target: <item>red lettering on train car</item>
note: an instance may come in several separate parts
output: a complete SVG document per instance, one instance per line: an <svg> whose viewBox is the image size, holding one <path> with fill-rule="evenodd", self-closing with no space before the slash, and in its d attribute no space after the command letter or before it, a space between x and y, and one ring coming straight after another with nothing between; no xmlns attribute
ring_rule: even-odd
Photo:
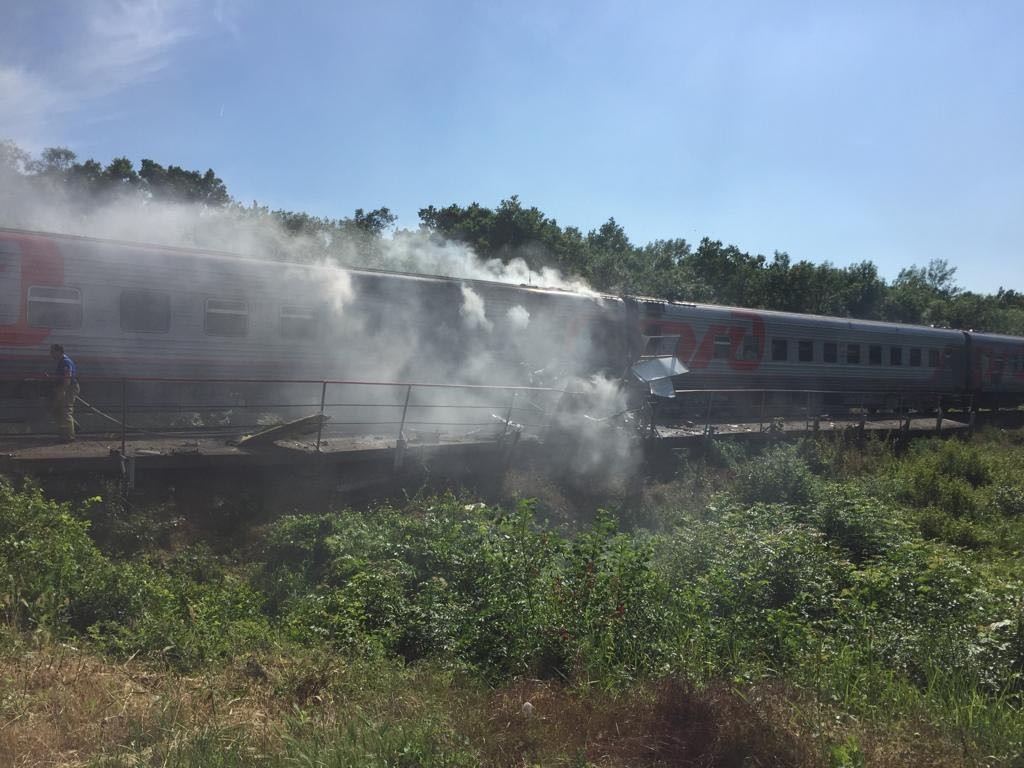
<svg viewBox="0 0 1024 768"><path fill-rule="evenodd" d="M744 344L744 340L748 333L747 328L742 325L738 326L734 325L730 327L730 342L731 348L729 360L730 367L734 370L746 372L755 370L759 367L765 351L765 327L763 319L758 315L751 312L735 311L731 314L735 320L750 322L749 334L753 340L753 347L747 348Z"/></svg>
<svg viewBox="0 0 1024 768"><path fill-rule="evenodd" d="M675 350L676 357L693 369L707 368L714 357L717 338L724 337L728 339L729 349L726 361L730 369L739 372L749 372L758 368L764 355L765 345L765 327L763 319L753 312L732 311L734 323L728 325L721 323L712 324L705 330L698 344L696 332L690 324L671 321L657 323L658 332L652 335L680 337Z"/></svg>
<svg viewBox="0 0 1024 768"><path fill-rule="evenodd" d="M35 328L28 325L27 295L29 286L62 286L64 282L64 266L63 259L55 243L48 238L30 235L12 235L7 238L19 243L21 254L21 282L19 295L20 301L19 318L17 324L12 326L0 326L0 344L21 346L34 345L43 341L50 333L50 328Z"/></svg>

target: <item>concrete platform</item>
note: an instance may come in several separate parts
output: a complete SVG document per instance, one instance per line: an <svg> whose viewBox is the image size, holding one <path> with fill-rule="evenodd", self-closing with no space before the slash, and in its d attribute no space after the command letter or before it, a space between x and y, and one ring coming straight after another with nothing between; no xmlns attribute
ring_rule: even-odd
<svg viewBox="0 0 1024 768"><path fill-rule="evenodd" d="M413 432L399 451L395 436L325 434L317 452L315 436L301 439L283 439L253 447L238 447L222 434L185 433L177 436L129 435L122 455L120 434L87 434L70 444L60 443L56 436L0 436L0 472L27 474L75 472L123 473L125 457L134 463L134 471L196 469L208 470L287 467L371 463L393 465L406 461L477 460L488 454L499 456L508 452L511 441L501 442L494 433L447 434L438 432ZM703 424L658 425L656 432L657 441L668 447L711 436L740 439L775 435L824 434L860 429L860 418L807 420L803 419L775 420L772 425L753 423L714 423L709 433ZM893 418L865 419L864 431L874 433L896 433L906 429L912 435L952 433L967 430L969 425L958 421L922 417L910 419L909 423ZM517 441L517 448L527 449L542 442L536 434L523 434Z"/></svg>
<svg viewBox="0 0 1024 768"><path fill-rule="evenodd" d="M253 448L242 448L230 444L223 437L129 438L125 443L123 455L120 435L86 435L69 444L62 443L54 436L38 436L0 437L0 472L34 473L73 472L122 472L122 458L128 457L134 461L136 471L147 470L200 468L205 469L267 467L283 467L316 463L343 464L371 461L395 461L397 451L395 437L372 436L329 437L321 440L320 451L316 450L315 441L285 439ZM456 456L460 451L500 451L501 445L493 437L430 435L430 443L413 434L400 451L404 460L413 460L430 455Z"/></svg>

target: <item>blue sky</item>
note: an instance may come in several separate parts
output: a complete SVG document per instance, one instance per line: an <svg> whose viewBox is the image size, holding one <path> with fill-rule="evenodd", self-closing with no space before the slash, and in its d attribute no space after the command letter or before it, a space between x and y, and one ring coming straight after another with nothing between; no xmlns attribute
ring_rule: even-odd
<svg viewBox="0 0 1024 768"><path fill-rule="evenodd" d="M104 163L117 154L219 173L236 199L329 216L350 215L355 208L391 207L402 226L416 228L419 207L476 201L491 206L514 193L564 224L593 229L613 215L636 244L659 238L711 236L753 252L844 264L870 258L889 280L904 266L948 258L961 285L972 290L1024 289L1024 2L637 2L583 1L265 2L234 0L0 0L0 135L34 151L61 144Z"/></svg>

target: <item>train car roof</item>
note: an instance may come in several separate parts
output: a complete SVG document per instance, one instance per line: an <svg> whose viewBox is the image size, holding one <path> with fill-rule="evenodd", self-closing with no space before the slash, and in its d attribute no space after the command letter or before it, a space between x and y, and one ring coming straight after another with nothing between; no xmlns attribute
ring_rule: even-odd
<svg viewBox="0 0 1024 768"><path fill-rule="evenodd" d="M5 234L73 241L101 245L112 245L120 247L142 249L156 253L175 253L188 256L202 256L214 259L230 260L261 267L276 265L310 269L326 266L340 269L353 274L396 276L413 280L467 283L553 294L559 296L621 301L621 296L595 291L585 292L555 287L484 280L477 278L468 278L391 270L360 266L356 267L333 263L323 265L314 263L270 258L258 258L242 253L194 247L178 246L77 235L0 227L0 234Z"/></svg>
<svg viewBox="0 0 1024 768"><path fill-rule="evenodd" d="M972 332L970 334L973 340L980 342L986 342L1004 344L1019 344L1024 345L1024 337L1018 337L1010 335L984 332Z"/></svg>
<svg viewBox="0 0 1024 768"><path fill-rule="evenodd" d="M962 336L963 331L958 329L870 320L805 313L798 313L745 307L674 301L676 302L662 302L666 308L681 307L730 312L755 313L767 320L783 322L808 324L808 321L852 330L908 332L947 337L952 336Z"/></svg>

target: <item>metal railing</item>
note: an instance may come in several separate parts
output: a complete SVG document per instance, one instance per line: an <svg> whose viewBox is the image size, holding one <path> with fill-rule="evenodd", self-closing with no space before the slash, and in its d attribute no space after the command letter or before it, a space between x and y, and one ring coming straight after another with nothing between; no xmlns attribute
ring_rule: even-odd
<svg viewBox="0 0 1024 768"><path fill-rule="evenodd" d="M805 430L817 429L822 419L853 422L863 431L870 416L872 420L884 416L897 420L902 430L908 431L914 418L935 417L935 431L941 432L946 414L952 409L962 412L973 428L976 413L972 394L954 394L938 392L912 391L747 388L722 388L718 389L675 389L676 410L688 408L703 415L703 434L712 434L725 415L735 415L736 409L744 408L744 418L755 418L759 433L771 430L773 418L803 419ZM726 396L726 401L717 403L715 398Z"/></svg>
<svg viewBox="0 0 1024 768"><path fill-rule="evenodd" d="M501 440L513 433L540 434L550 427L565 398L579 394L559 388L530 386L352 380L119 377L82 380L82 404L75 409L82 433L119 437L123 450L130 436L148 436L164 438L233 437L301 417L319 415L313 447L319 453L325 441L345 437L381 436L403 447L414 435L454 436ZM686 416L706 434L713 434L722 422L740 420L761 432L773 429L772 419L804 419L804 428L811 431L822 419L853 420L863 429L873 408L889 414L908 430L912 418L935 415L935 429L942 431L944 414L952 408L963 412L973 426L974 412L973 396L944 393L868 390L697 388L675 390L675 400L652 400L648 426L670 425L669 413ZM34 398L0 398L0 422L11 428L2 434L7 439L55 432L41 394ZM32 386L52 379L18 379L0 383Z"/></svg>
<svg viewBox="0 0 1024 768"><path fill-rule="evenodd" d="M511 429L518 433L546 428L565 390L548 387L418 382L347 380L120 377L81 380L82 390L75 414L81 434L119 435L123 449L130 435L168 438L234 436L275 425L302 416L319 415L314 446L318 453L326 439L351 436L383 436L405 443L413 432L506 439ZM43 393L31 397L0 399L0 420L9 427L4 436L10 438L54 432ZM52 383L52 379L16 379L6 383L27 386ZM20 424L24 429L9 429Z"/></svg>

